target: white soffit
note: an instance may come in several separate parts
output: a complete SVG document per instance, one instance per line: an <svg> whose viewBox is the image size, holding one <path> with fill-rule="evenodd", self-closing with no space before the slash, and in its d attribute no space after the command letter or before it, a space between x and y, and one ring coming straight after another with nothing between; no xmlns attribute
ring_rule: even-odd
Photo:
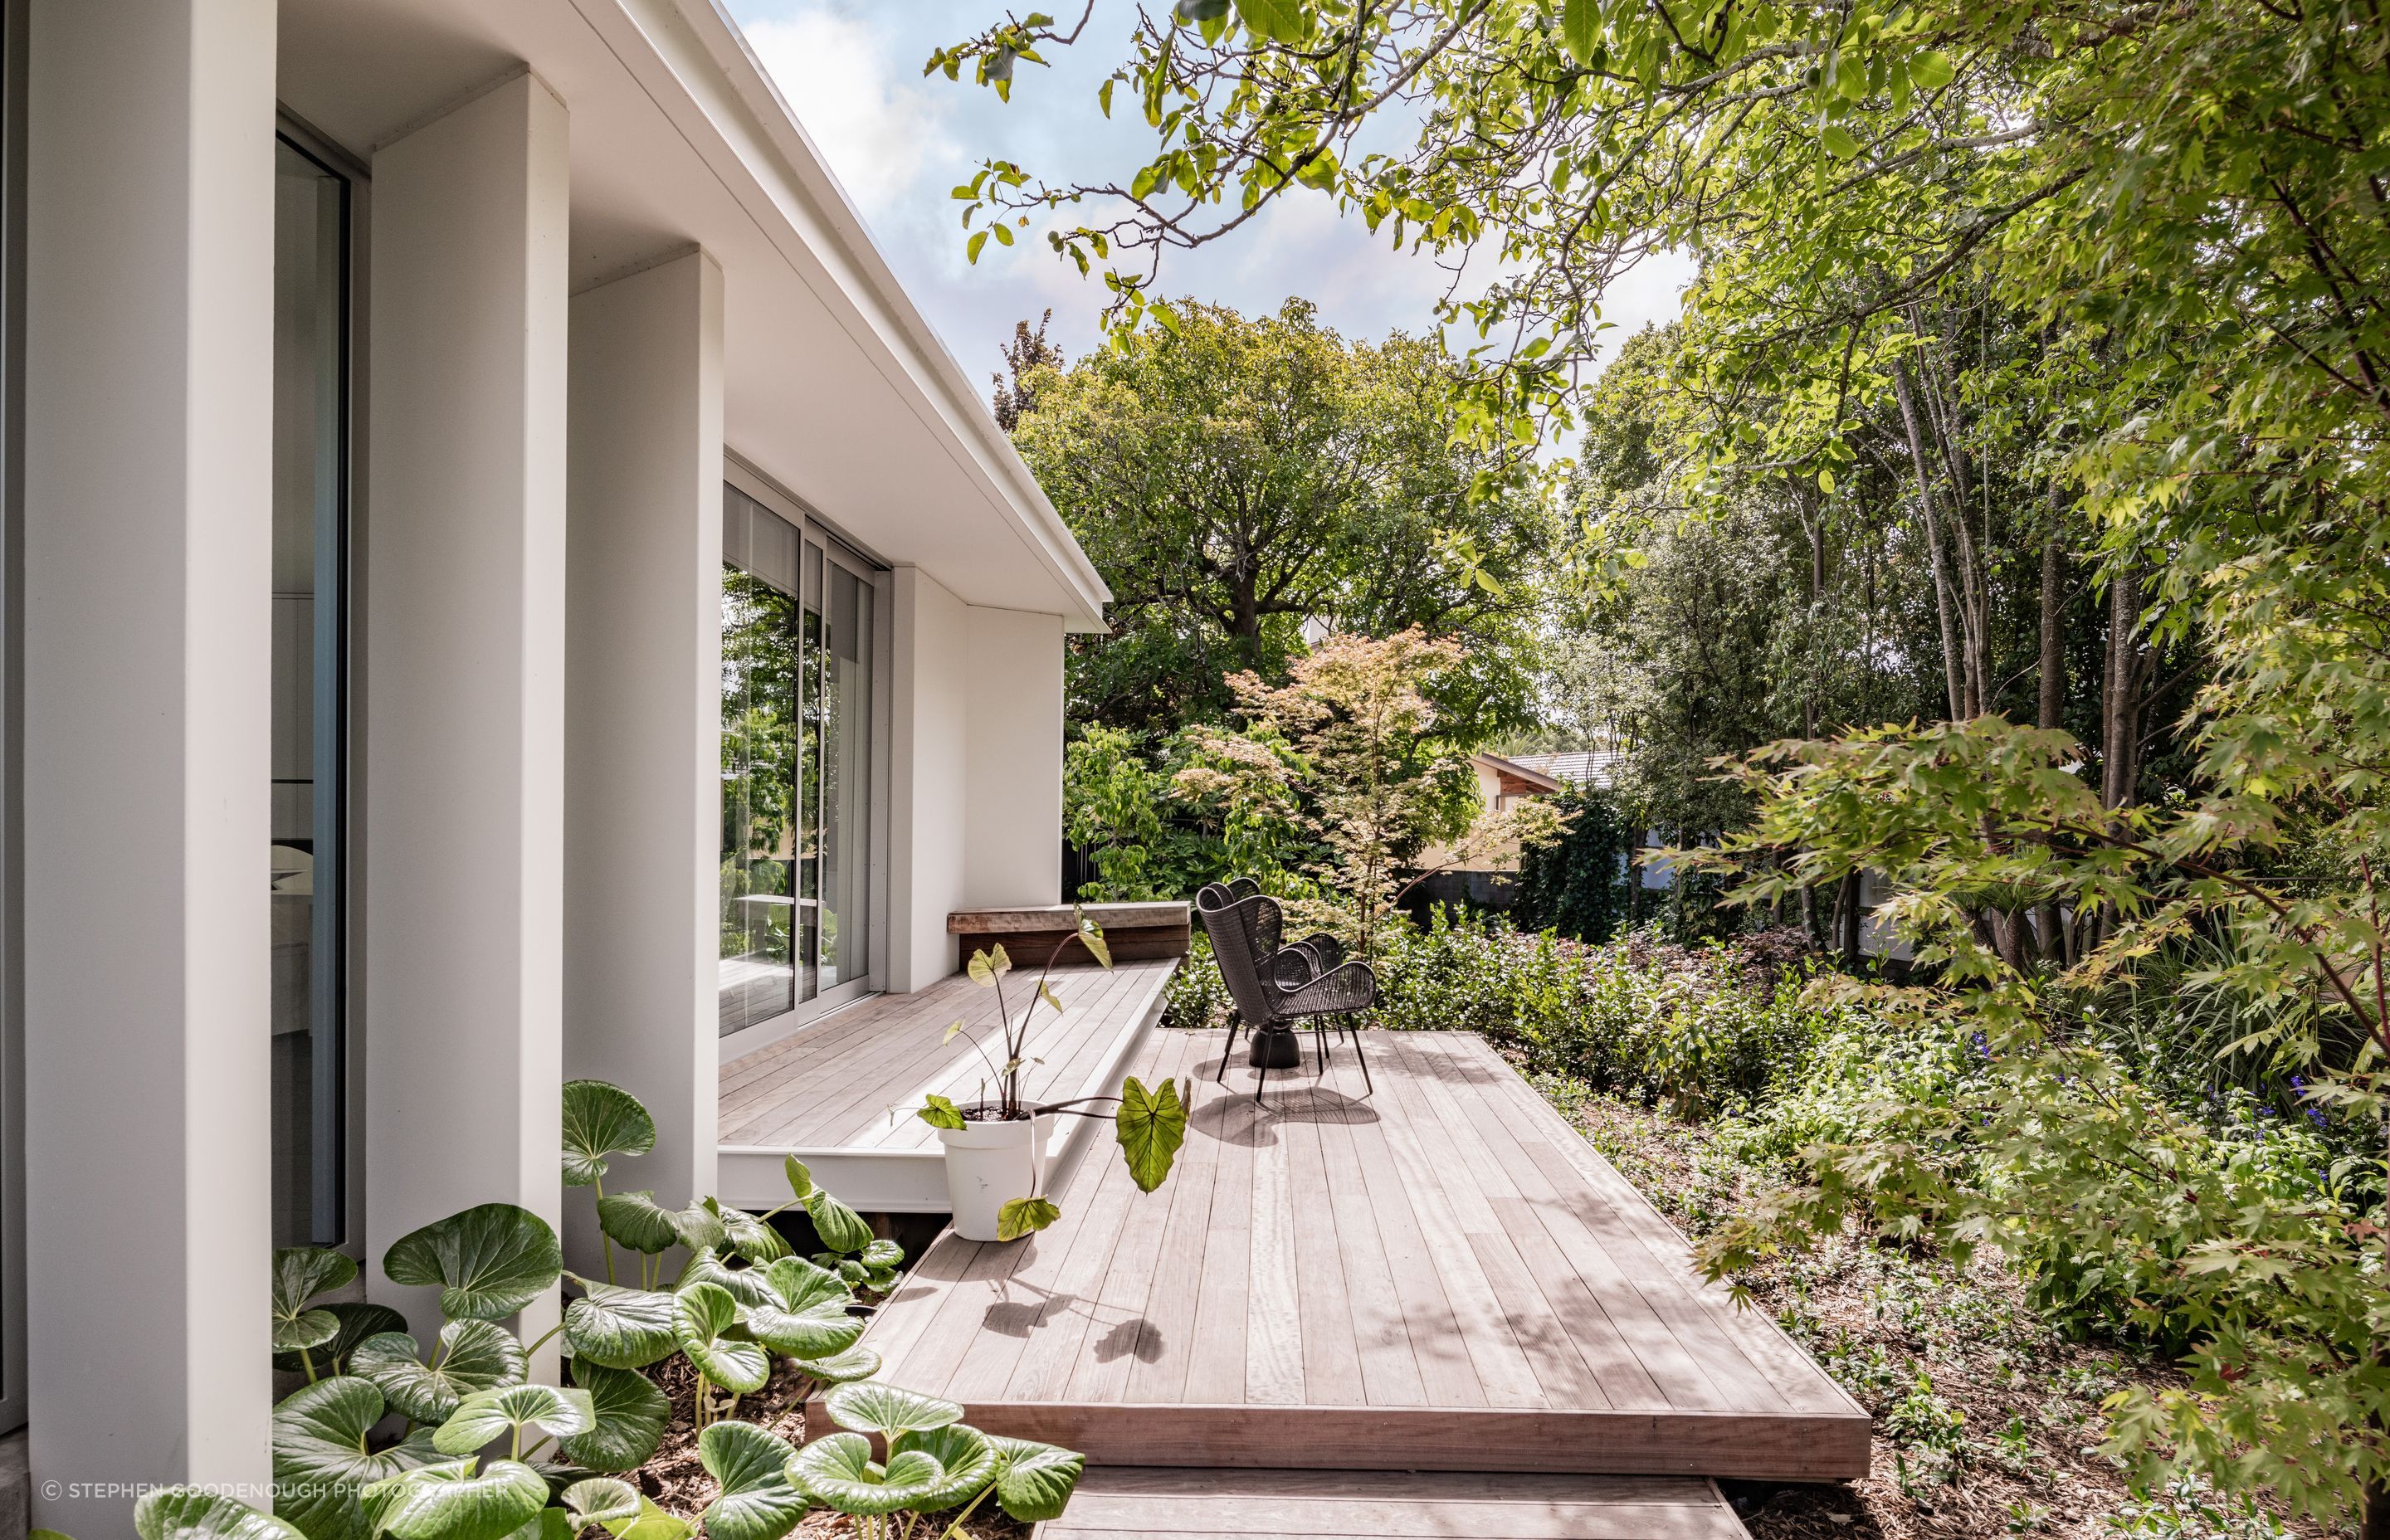
<svg viewBox="0 0 2390 1540"><path fill-rule="evenodd" d="M969 604L1062 614L1072 629L1099 629L1108 591L956 363L894 279L849 202L728 19L711 0L281 0L279 89L284 104L337 142L364 156L527 63L564 99L572 114L572 285L584 289L702 244L726 270L726 438L735 452L893 562L917 564Z"/></svg>

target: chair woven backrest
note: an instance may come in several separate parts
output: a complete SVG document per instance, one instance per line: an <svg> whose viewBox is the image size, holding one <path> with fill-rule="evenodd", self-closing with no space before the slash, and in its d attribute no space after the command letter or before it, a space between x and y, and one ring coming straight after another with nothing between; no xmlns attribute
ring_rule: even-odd
<svg viewBox="0 0 2390 1540"><path fill-rule="evenodd" d="M1272 992L1263 981L1261 963L1277 952L1283 923L1276 902L1259 895L1235 904L1204 905L1199 893L1199 914L1212 946L1214 961L1242 1019L1252 1027L1267 1026L1274 1019Z"/></svg>

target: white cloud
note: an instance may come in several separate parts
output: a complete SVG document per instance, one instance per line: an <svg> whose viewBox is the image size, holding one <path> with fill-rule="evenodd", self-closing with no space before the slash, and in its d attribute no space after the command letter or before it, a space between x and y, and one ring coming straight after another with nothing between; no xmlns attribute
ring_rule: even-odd
<svg viewBox="0 0 2390 1540"><path fill-rule="evenodd" d="M754 51L853 199L877 224L887 225L920 202L933 169L940 172L961 153L947 134L954 98L898 66L884 36L858 15L809 8L787 16L750 20L743 29Z"/></svg>

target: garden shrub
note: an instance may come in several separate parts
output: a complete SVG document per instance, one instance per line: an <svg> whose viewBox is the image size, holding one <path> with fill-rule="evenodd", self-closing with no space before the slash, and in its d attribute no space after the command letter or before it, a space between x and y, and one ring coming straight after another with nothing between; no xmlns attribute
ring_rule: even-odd
<svg viewBox="0 0 2390 1540"><path fill-rule="evenodd" d="M1609 789L1566 784L1548 801L1565 821L1565 829L1555 842L1523 853L1511 918L1523 931L1552 930L1563 937L1589 943L1606 943L1628 927L1632 893L1629 865L1638 831Z"/></svg>
<svg viewBox="0 0 2390 1540"><path fill-rule="evenodd" d="M1188 1031L1227 1027L1233 1007L1214 958L1208 938L1197 926L1189 953L1165 986L1164 1025Z"/></svg>
<svg viewBox="0 0 2390 1540"><path fill-rule="evenodd" d="M2381 1173L2320 1110L2194 1077L2162 1075L2115 1047L2120 1029L2099 1013L2087 1017L2068 1078L2028 1082L2046 1101L2020 1121L2016 1071L1983 1035L1879 1014L1850 990L1810 990L1818 962L1798 931L1767 932L1695 947L1671 945L1648 928L1600 947L1511 929L1499 918L1437 908L1424 926L1393 930L1375 958L1382 994L1374 1025L1393 1030L1471 1030L1519 1051L1528 1068L1715 1121L1721 1149L1737 1160L1776 1169L1788 1184L1778 1201L1812 1201L1848 1189L1847 1160L1890 1162L1868 1173L1879 1200L1865 1225L1892 1239L1919 1239L1942 1225L1938 1194L1954 1185L1990 1194L2001 1217L1980 1229L2026 1277L2038 1304L2067 1328L2152 1342L2176 1354L2227 1330L2264 1332L2336 1308L2337 1290L2306 1299L2198 1260L2261 1246L2304 1255L2345 1245L2347 1225L2379 1200ZM1937 1177L1910 1183L1922 1207L1911 1214L1882 1200L1905 1161ZM1732 1256L1739 1223L1730 1221L1713 1256ZM1186 996L1217 988L1207 965ZM2059 1205L2056 1195L2089 1193L2097 1200Z"/></svg>
<svg viewBox="0 0 2390 1540"><path fill-rule="evenodd" d="M1398 928L1376 957L1381 998L1375 1024L1398 1030L1471 1030L1520 1047L1534 1068L1576 1076L1597 1086L1665 1100L1681 1112L1701 1113L1748 1104L1796 1076L1837 1015L1802 1002L1802 968L1787 964L1785 950L1717 943L1693 949L1668 944L1645 931L1602 946L1587 946L1548 931L1525 936L1497 918L1436 908L1424 928Z"/></svg>

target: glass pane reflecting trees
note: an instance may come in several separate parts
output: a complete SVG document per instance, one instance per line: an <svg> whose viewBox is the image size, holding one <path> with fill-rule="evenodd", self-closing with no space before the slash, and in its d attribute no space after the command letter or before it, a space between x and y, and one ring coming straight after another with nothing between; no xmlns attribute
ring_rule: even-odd
<svg viewBox="0 0 2390 1540"><path fill-rule="evenodd" d="M867 571L734 488L726 488L722 717L723 823L719 1027L725 1033L869 988L875 588Z"/></svg>

